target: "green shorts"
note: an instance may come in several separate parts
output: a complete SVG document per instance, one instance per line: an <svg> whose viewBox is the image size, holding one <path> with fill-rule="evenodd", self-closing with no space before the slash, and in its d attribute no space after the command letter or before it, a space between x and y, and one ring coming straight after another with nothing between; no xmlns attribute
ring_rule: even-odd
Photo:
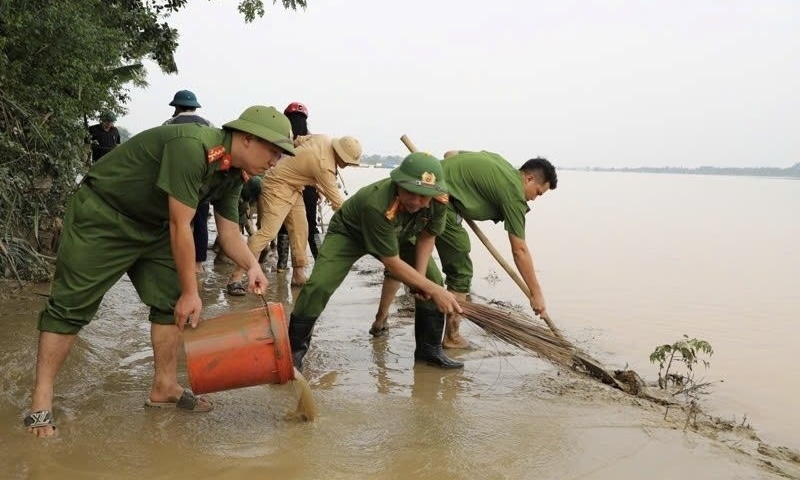
<svg viewBox="0 0 800 480"><path fill-rule="evenodd" d="M38 330L66 334L75 334L93 318L106 292L126 273L134 286L141 300L150 307L149 321L159 324L174 324L173 310L181 292L171 247L168 227L143 224L124 215L110 207L86 185L82 185L69 201L57 257L51 295L39 317Z"/></svg>

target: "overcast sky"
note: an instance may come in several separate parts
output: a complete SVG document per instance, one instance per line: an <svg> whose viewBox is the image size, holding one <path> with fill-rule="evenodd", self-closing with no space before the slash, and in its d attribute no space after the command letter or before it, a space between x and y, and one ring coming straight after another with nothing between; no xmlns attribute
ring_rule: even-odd
<svg viewBox="0 0 800 480"><path fill-rule="evenodd" d="M168 21L181 32L177 75L165 75L148 63L148 89L133 89L129 112L117 122L134 133L163 122L173 112L168 104L176 90L189 89L198 94L202 115L218 125L237 117L245 107L255 104L273 105L282 110L291 101L303 101L310 109L309 125L313 132L358 137L367 153L405 155L399 136L407 133L419 148L440 155L448 149L483 149L498 152L515 165L540 154L563 166L788 166L800 161L800 1L738 0L635 1L445 0L309 0L306 11L291 12L272 6L264 18L246 25L233 0L195 1Z"/></svg>

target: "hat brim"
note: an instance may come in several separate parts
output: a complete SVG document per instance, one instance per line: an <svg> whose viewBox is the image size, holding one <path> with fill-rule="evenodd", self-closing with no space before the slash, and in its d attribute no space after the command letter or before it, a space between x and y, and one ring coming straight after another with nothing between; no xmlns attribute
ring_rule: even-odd
<svg viewBox="0 0 800 480"><path fill-rule="evenodd" d="M339 138L332 139L332 145L337 155L341 158L344 163L351 165L360 165L360 159L348 155L346 151L342 148L341 143Z"/></svg>
<svg viewBox="0 0 800 480"><path fill-rule="evenodd" d="M390 177L396 185L412 193L423 196L430 197L435 197L449 193L446 184L441 181L434 185L424 183L417 179L412 178L399 171L399 167L390 172Z"/></svg>
<svg viewBox="0 0 800 480"><path fill-rule="evenodd" d="M184 101L173 101L169 103L169 106L178 107L198 108L202 108L200 104L196 102Z"/></svg>
<svg viewBox="0 0 800 480"><path fill-rule="evenodd" d="M291 156L295 156L295 151L293 143L291 139L279 133L258 124L245 120L237 119L223 125L223 128L233 129L254 135L273 144L284 153Z"/></svg>

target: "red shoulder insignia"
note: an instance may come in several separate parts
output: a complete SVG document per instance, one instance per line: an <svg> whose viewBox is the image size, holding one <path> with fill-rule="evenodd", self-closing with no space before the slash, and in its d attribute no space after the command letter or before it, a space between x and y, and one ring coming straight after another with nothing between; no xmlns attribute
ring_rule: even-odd
<svg viewBox="0 0 800 480"><path fill-rule="evenodd" d="M222 144L208 149L207 154L207 163L211 163L222 158L225 153L225 148Z"/></svg>
<svg viewBox="0 0 800 480"><path fill-rule="evenodd" d="M434 197L434 200L440 203L444 204L448 204L449 202L449 195L447 194L443 194L438 196Z"/></svg>
<svg viewBox="0 0 800 480"><path fill-rule="evenodd" d="M243 182L244 183L248 183L251 178L251 177L248 173L243 170L241 170L241 175Z"/></svg>

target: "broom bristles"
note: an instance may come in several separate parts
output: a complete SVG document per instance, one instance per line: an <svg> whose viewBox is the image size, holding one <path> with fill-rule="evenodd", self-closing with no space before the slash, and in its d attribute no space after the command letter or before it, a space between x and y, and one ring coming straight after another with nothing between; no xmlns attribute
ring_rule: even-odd
<svg viewBox="0 0 800 480"><path fill-rule="evenodd" d="M519 348L536 354L559 365L569 366L573 365L573 356L575 349L568 341L557 337L548 329L536 324L533 319L519 312L508 310L501 310L487 305L474 303L469 301L459 301L464 316L489 334Z"/></svg>

